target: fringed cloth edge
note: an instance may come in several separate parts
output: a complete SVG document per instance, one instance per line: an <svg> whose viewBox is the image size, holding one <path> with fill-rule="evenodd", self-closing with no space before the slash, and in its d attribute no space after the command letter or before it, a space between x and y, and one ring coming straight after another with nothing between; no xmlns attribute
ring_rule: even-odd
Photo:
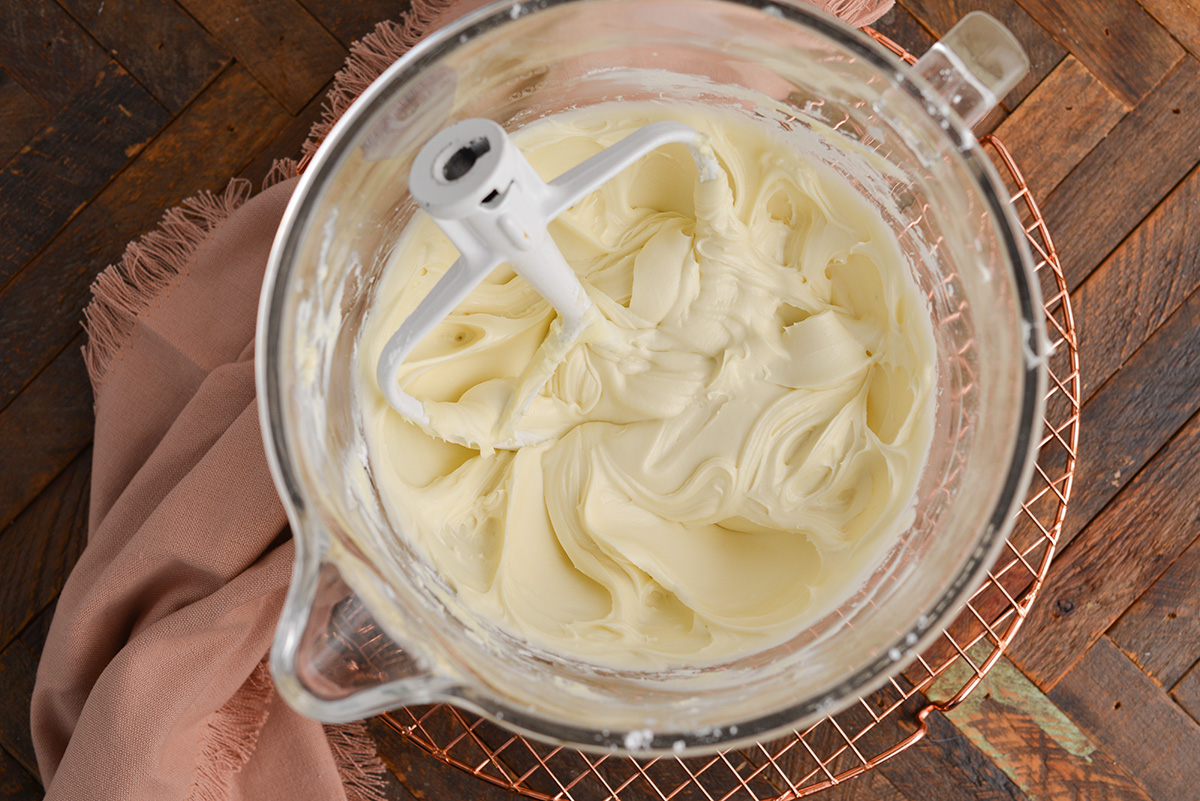
<svg viewBox="0 0 1200 801"><path fill-rule="evenodd" d="M274 694L274 687L264 658L229 701L208 718L203 729L194 780L186 801L224 801L230 797L232 777L241 770L252 754L267 716L267 706Z"/></svg>

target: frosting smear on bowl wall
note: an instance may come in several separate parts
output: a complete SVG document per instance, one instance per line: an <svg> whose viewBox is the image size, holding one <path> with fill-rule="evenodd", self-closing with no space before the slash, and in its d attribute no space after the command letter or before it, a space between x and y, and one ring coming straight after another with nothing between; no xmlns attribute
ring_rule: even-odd
<svg viewBox="0 0 1200 801"><path fill-rule="evenodd" d="M931 318L891 230L842 177L805 159L774 133L737 115L697 106L612 103L542 119L513 136L542 179L549 180L656 119L678 119L705 134L721 168L716 180L698 181L696 164L686 145L669 145L652 152L558 217L548 230L601 313L521 417L520 425L546 439L514 450L466 447L431 436L391 409L375 381L375 366L388 339L459 255L431 218L418 212L389 257L358 347L357 388L372 477L395 528L407 537L451 587L460 612L560 655L603 666L652 670L720 662L776 645L837 607L857 590L914 519L913 496L930 446L936 373ZM403 389L466 429L486 430L494 424L556 317L549 304L509 268L493 271L409 356L398 376Z"/></svg>

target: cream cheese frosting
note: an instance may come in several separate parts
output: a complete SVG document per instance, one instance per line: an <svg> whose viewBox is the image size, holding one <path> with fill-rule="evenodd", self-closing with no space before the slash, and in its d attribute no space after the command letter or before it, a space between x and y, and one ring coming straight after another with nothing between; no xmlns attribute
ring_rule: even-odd
<svg viewBox="0 0 1200 801"><path fill-rule="evenodd" d="M542 178L549 180L653 120L678 119L706 134L724 172L715 180L699 182L691 155L683 144L659 148L560 216L549 230L603 316L557 368L519 423L547 441L515 450L471 449L430 436L392 411L375 382L375 366L386 341L458 256L428 215L417 212L389 257L358 346L358 389L371 473L392 523L446 580L462 613L559 654L602 665L654 669L728 661L783 641L846 601L913 520L913 496L929 447L933 419L934 345L929 315L891 230L842 177L805 159L778 134L736 113L679 105L612 103L538 120L513 137ZM475 430L489 431L555 318L550 306L507 267L500 267L409 355L398 380L434 414Z"/></svg>

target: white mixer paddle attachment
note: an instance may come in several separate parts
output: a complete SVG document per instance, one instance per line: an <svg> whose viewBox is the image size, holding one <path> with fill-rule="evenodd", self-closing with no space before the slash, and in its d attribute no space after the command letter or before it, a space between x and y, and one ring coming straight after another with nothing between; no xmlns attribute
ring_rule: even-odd
<svg viewBox="0 0 1200 801"><path fill-rule="evenodd" d="M667 121L651 123L547 183L543 182L501 126L487 119L467 119L437 134L419 151L410 174L410 194L435 221L461 255L387 342L378 363L377 380L387 401L398 413L440 439L482 449L512 449L540 442L544 438L516 427L539 391L591 323L602 318L546 229L550 221L648 152L669 143L689 143L702 181L715 179L719 167L699 132L685 124ZM450 415L431 415L428 406L399 387L398 373L406 357L495 267L508 262L559 314L518 384L519 389L489 432L474 431Z"/></svg>

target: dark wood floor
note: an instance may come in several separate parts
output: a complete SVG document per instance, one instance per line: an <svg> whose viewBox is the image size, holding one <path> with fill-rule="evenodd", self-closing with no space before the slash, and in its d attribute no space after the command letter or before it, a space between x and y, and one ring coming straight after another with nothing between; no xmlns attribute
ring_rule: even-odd
<svg viewBox="0 0 1200 801"><path fill-rule="evenodd" d="M981 5L1012 27L1034 58L1034 71L992 120L1030 179L1060 250L1079 324L1084 402L1079 469L1061 551L1041 599L1010 655L963 706L934 723L934 735L872 774L828 792L831 799L1200 799L1200 313L1200 15L1188 0L905 0L876 27L918 53L962 14ZM94 275L119 257L126 242L153 226L162 210L203 189L219 189L234 175L261 179L275 157L296 155L350 42L400 10L399 0L0 0L0 214L5 234L0 263L0 796L23 800L41 797L28 729L28 705L38 655L62 580L83 548L91 458L91 400L81 356L80 316ZM502 793L447 769L376 729L396 778L394 797L503 797Z"/></svg>

